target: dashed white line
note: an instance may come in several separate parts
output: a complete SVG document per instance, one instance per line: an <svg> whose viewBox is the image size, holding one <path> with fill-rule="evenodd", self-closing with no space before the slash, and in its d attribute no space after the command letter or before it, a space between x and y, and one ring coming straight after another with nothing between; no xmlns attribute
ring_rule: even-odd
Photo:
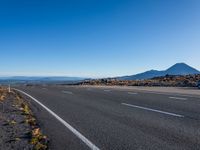
<svg viewBox="0 0 200 150"><path fill-rule="evenodd" d="M112 90L103 90L106 92L110 92Z"/></svg>
<svg viewBox="0 0 200 150"><path fill-rule="evenodd" d="M123 105L136 108L150 111L164 114L169 115L176 117L181 117L181 118L185 116L173 113L163 111L150 108L139 106L125 103L120 103Z"/></svg>
<svg viewBox="0 0 200 150"><path fill-rule="evenodd" d="M69 94L71 94L72 96L73 92L69 91L62 91L62 93Z"/></svg>
<svg viewBox="0 0 200 150"><path fill-rule="evenodd" d="M168 97L171 99L183 100L187 100L187 98L179 97Z"/></svg>
<svg viewBox="0 0 200 150"><path fill-rule="evenodd" d="M87 91L92 91L92 89L91 88L87 88Z"/></svg>
<svg viewBox="0 0 200 150"><path fill-rule="evenodd" d="M88 139L84 136L78 131L74 128L68 123L65 121L55 113L51 110L48 108L43 104L33 97L25 92L17 89L14 89L19 92L20 92L25 95L32 99L33 100L41 106L52 115L59 121L75 135L83 142L92 150L100 150L99 148Z"/></svg>
<svg viewBox="0 0 200 150"><path fill-rule="evenodd" d="M133 95L137 95L139 93L132 92L128 92L128 94Z"/></svg>

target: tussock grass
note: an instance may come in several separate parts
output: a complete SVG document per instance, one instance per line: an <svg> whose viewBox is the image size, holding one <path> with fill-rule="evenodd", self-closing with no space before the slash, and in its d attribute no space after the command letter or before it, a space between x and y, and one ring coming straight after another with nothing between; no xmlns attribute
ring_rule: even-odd
<svg viewBox="0 0 200 150"><path fill-rule="evenodd" d="M18 106L20 106L20 111L21 109L22 113L25 117L25 123L29 124L30 125L32 129L31 134L30 132L31 138L30 142L33 146L34 144L34 150L47 150L48 148L48 141L47 136L43 135L43 133L41 131L31 110L28 103L27 103L19 93L15 93L15 95L16 101Z"/></svg>
<svg viewBox="0 0 200 150"><path fill-rule="evenodd" d="M37 123L36 119L33 114L30 107L28 106L30 106L27 101L23 100L25 99L17 92L13 91L12 90L9 94L8 89L0 87L0 102L4 103L2 102L11 98L14 98L14 104L11 106L17 108L22 112L21 115L23 115L25 120L24 119L24 123L28 124L29 125L31 130L30 131L30 144L32 144L34 150L47 150L48 148L48 140L47 136L43 135L43 134ZM7 122L8 124L13 126L17 124L18 123L14 120L8 120ZM16 141L21 139L17 138L16 137Z"/></svg>
<svg viewBox="0 0 200 150"><path fill-rule="evenodd" d="M1 102L4 101L8 94L8 90L5 88L0 87L0 100Z"/></svg>

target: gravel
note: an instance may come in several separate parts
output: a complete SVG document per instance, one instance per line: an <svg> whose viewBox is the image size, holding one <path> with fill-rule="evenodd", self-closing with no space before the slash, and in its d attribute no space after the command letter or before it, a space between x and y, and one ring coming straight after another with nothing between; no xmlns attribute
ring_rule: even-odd
<svg viewBox="0 0 200 150"><path fill-rule="evenodd" d="M1 88L0 91L1 97L4 93L6 95L5 98L1 99L0 102L0 150L31 150L36 149L35 145L31 143L32 136L32 132L38 125L37 126L33 126L29 123L27 121L27 114L25 114L22 107L23 105L27 105L21 98L17 98L17 94L13 92L14 93L10 93L3 91L3 93ZM40 149L38 150L42 150L44 149ZM47 143L46 140L45 143ZM47 148L48 147L44 148L47 149Z"/></svg>

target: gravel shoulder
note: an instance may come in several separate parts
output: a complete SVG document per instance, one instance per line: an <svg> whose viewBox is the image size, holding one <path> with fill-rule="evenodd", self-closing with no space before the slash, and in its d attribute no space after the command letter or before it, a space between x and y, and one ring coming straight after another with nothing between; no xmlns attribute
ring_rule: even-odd
<svg viewBox="0 0 200 150"><path fill-rule="evenodd" d="M5 150L47 150L48 148L48 140L47 136L43 135L43 134L37 121L30 108L28 103L22 98L20 94L13 91L9 93L7 89L3 88L0 88L0 149Z"/></svg>

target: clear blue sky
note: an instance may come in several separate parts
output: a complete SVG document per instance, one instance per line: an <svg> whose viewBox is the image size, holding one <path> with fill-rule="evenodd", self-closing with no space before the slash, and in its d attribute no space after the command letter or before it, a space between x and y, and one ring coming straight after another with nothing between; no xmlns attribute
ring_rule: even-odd
<svg viewBox="0 0 200 150"><path fill-rule="evenodd" d="M134 74L151 69L165 69L177 62L184 62L200 70L200 0L62 0L0 0L0 75L54 75L71 76L102 77Z"/></svg>

